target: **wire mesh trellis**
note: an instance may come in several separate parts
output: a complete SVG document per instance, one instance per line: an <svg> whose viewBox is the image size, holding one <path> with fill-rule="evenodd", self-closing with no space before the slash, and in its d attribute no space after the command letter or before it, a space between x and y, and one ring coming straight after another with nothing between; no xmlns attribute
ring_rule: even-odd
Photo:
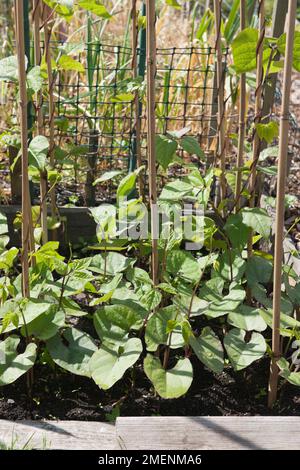
<svg viewBox="0 0 300 470"><path fill-rule="evenodd" d="M85 72L68 71L57 69L55 76L54 96L55 102L55 138L58 167L64 169L64 177L57 190L58 204L67 203L69 197L76 196L82 204L87 203L86 197L87 189L103 172L113 169L127 170L130 162L133 158L136 120L132 96L138 87L140 96L141 144L143 162L147 163L146 156L146 109L143 77L137 79L133 78L132 62L132 49L128 47L98 43L88 44L75 44L51 42L51 49L54 58L66 52L83 66ZM156 101L156 132L162 134L189 127L189 134L197 138L203 149L210 152L217 132L218 92L216 78L216 50L212 47L189 46L189 47L157 48ZM96 188L96 203L111 198L113 194L112 187L108 184ZM227 122L232 121L231 132L237 129L237 111L232 107L226 111ZM230 62L228 49L223 50L224 84ZM48 111L47 94L43 99L43 112L45 124L45 134L47 134ZM61 158L60 150L72 148L71 158ZM137 49L138 61L145 51ZM95 59L92 64L88 59L89 51ZM250 106L247 113L250 118L253 111ZM15 107L15 100L11 99L11 107ZM9 105L5 98L3 106Z"/></svg>
<svg viewBox="0 0 300 470"><path fill-rule="evenodd" d="M132 156L135 122L133 96L128 90L139 88L141 107L141 145L144 158L146 146L146 119L142 76L135 80L132 75L132 51L129 47L100 44L89 45L89 50L95 53L96 60L92 65L87 62L87 48L82 48L79 53L72 56L85 67L85 74L62 71L57 73L54 91L55 103L56 138L60 146L70 143L81 146L80 164L74 176L77 183L81 182L88 165L89 160L93 159L94 179L102 172L112 168L126 169ZM211 47L186 47L182 48L157 48L156 105L156 132L163 134L183 128L189 128L189 134L195 136L201 144L209 148L209 140L216 132L216 111L217 89L215 79L215 50ZM229 52L225 50L223 61L226 70ZM89 73L94 78L87 83L86 77ZM144 52L138 49L138 58ZM51 47L57 49L57 44Z"/></svg>
<svg viewBox="0 0 300 470"><path fill-rule="evenodd" d="M127 91L141 84L140 99L143 104L144 100L142 83L137 84L132 77L131 48L100 44L89 45L97 58L92 66L86 62L87 52L86 48L79 53L76 58L85 68L85 74L61 71L57 73L54 90L56 106L55 111L56 135L61 147L65 143L73 143L89 149L82 157L97 157L95 168L95 177L103 170L114 168L125 169L132 154L135 121L132 95ZM212 111L217 91L214 81L215 69L215 52L213 48L188 47L180 48L157 49L156 106L156 132L163 134L186 127L190 127L190 134L198 137L200 143L207 142L208 137L215 132L215 117ZM141 111L142 147L145 151L146 124L145 105ZM93 81L88 84L85 78L89 72L93 77ZM224 63L227 64L227 50L224 54ZM138 50L138 56L142 53Z"/></svg>
<svg viewBox="0 0 300 470"><path fill-rule="evenodd" d="M76 143L82 143L89 136L91 128L96 129L96 123L102 136L112 141L110 145L99 144L99 155L103 158L112 158L116 155L129 157L130 141L132 130L132 102L122 98L126 98L124 89L130 80L132 71L130 64L131 49L120 46L98 45L99 57L104 56L104 64L93 67L96 79L91 89L87 94L87 86L81 74L77 74L70 79L66 77L66 72L59 73L56 82L56 98L57 112L56 117L67 119L70 127L64 133L63 137L74 137ZM158 49L157 54L158 65L156 82L157 98L156 102L157 116L157 131L163 133L182 127L191 126L191 134L207 138L209 134L206 122L213 117L210 112L213 92L217 91L213 81L215 69L213 48L188 47L182 48ZM128 145L123 146L121 137L126 139ZM227 53L224 53L224 61L227 62ZM77 59L82 61L82 54ZM140 117L145 120L145 114ZM115 147L119 152L114 152ZM127 63L123 63L125 57ZM88 110L92 105L92 111ZM101 150L105 150L101 156Z"/></svg>
<svg viewBox="0 0 300 470"><path fill-rule="evenodd" d="M55 82L53 89L55 104L55 141L57 149L58 168L62 162L60 150L73 146L73 159L64 159L64 179L58 192L59 197L65 188L68 194L84 195L84 189L104 171L114 168L126 170L133 160L136 119L132 97L139 87L142 159L146 162L146 114L144 76L134 80L132 65L132 49L128 47L96 43L87 45L51 42L51 55L58 58L66 52L83 66L85 72L67 71L58 69L54 70ZM198 137L200 143L208 145L208 137L216 133L217 93L215 78L215 50L210 47L184 47L180 48L157 48L156 101L156 132L163 134L186 127L190 128L190 134ZM5 84L5 97L2 106L9 110L11 124L16 113L14 94L14 84ZM44 134L48 134L49 112L47 93L44 93L42 106L44 119ZM137 62L145 59L145 51L137 48ZM224 64L227 64L228 52L224 51ZM86 175L92 171L94 176L89 179ZM93 58L92 64L87 54L92 54ZM45 47L42 42L41 49L43 55Z"/></svg>

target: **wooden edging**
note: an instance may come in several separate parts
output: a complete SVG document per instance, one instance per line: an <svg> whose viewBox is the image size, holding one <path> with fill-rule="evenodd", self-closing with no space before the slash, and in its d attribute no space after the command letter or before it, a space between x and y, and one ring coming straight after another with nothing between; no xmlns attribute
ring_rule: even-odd
<svg viewBox="0 0 300 470"><path fill-rule="evenodd" d="M80 243L80 241L84 240L89 243L96 237L96 229L97 227L88 207L63 207L58 209L61 219L61 227L56 232L57 239L61 244L61 246L68 246L70 244L74 245ZM7 216L8 230L9 228L10 245L20 247L21 243L21 239L19 233L14 228L13 223L18 212L21 212L21 206L15 205L0 205L0 212ZM207 211L205 215L213 219L217 224L221 224L221 219L212 211ZM51 239L51 232L49 232L49 239Z"/></svg>
<svg viewBox="0 0 300 470"><path fill-rule="evenodd" d="M291 450L300 448L300 417L244 417L225 416L221 417L145 417L137 418L133 417L117 419L116 430L119 442L122 448L129 450L248 450Z"/></svg>
<svg viewBox="0 0 300 470"><path fill-rule="evenodd" d="M117 441L115 427L113 424L97 422L73 421L12 421L0 420L0 445L3 449L4 446L11 450L21 449L25 446L25 450L35 449L40 450L113 450L120 448Z"/></svg>
<svg viewBox="0 0 300 470"><path fill-rule="evenodd" d="M58 421L13 421L0 420L0 445L14 450L21 449L26 445L26 449L55 450L171 450L298 450L300 446L300 417L279 417L247 416L243 417L229 416L217 417L121 417L117 419L116 425L98 422Z"/></svg>
<svg viewBox="0 0 300 470"><path fill-rule="evenodd" d="M59 212L61 219L61 227L56 232L57 239L61 244L63 246L67 246L70 242L73 246L83 240L88 242L95 238L96 234L96 224L93 219L89 210L87 207L72 207L68 208L60 208ZM0 205L0 213L6 214L8 224L10 243L13 246L19 247L21 243L20 234L14 229L13 222L18 212L21 212L21 207L14 205ZM51 232L49 232L49 239L51 239Z"/></svg>

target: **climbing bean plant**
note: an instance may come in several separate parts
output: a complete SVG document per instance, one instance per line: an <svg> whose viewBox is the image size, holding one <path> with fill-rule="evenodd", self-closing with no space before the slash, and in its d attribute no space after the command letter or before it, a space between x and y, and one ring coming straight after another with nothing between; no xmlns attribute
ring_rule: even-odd
<svg viewBox="0 0 300 470"><path fill-rule="evenodd" d="M89 377L102 389L108 389L121 379L128 369L142 363L146 374L158 394L164 398L177 398L187 392L193 380L193 361L198 360L215 373L219 373L230 364L237 372L263 357L268 350L268 333L272 320L272 305L269 294L272 276L272 256L256 248L253 257L247 259L245 249L250 229L253 233L255 247L261 239L269 240L272 222L266 211L259 208L244 208L237 214L230 214L224 222L209 216L204 216L203 247L199 252L187 252L183 248L184 239L169 226L169 237L159 239L160 272L158 285L154 285L148 273L149 240L123 240L110 238L115 216L121 211L130 214L133 208L139 207L138 216L130 220L134 226L140 223L140 215L145 209L138 198L123 203L122 197L135 188L136 174L132 178L125 177L119 182L117 212L104 211L102 206L91 211L98 224L98 242L92 248L91 256L75 259L67 259L59 253L59 245L56 241L37 246L33 254L36 263L30 269L30 299L23 299L18 261L21 252L16 248L5 248L9 242L6 218L1 216L0 295L1 334L6 336L1 342L0 385L10 384L27 372L40 357L51 366L56 365L73 374ZM160 195L159 204L171 209L189 199L208 206L213 176L209 171L204 178L195 166L183 178L165 184ZM281 333L294 349L292 360L296 361L299 353L300 322L293 318L293 313L300 305L300 281L289 265L284 267L285 288L282 295ZM284 356L279 364L284 378L294 384L299 384L300 373L291 371ZM74 318L86 317L93 324L93 335L74 327ZM246 292L250 287L253 299L246 303ZM78 301L80 293L85 295L85 307ZM294 287L288 280L294 278Z"/></svg>
<svg viewBox="0 0 300 470"><path fill-rule="evenodd" d="M266 247L270 246L272 221L267 211L259 207L247 207L251 195L247 189L247 181L251 172L251 159L241 169L244 182L243 197L246 202L239 210L235 211L234 190L236 169L225 170L228 197L215 206L212 195L220 170L206 164L206 171L199 171L206 161L206 155L196 139L189 135L189 128L156 137L156 155L159 175L163 183L159 189L158 205L168 214L182 210L187 202L192 205L193 211L184 217L196 223L194 210L200 207L204 210L201 231L187 235L178 231L174 222L162 222L158 245L159 266L158 283L154 284L149 274L151 247L150 229L138 240L131 236L147 215L147 208L136 189L137 177L146 170L142 167L126 176L117 171L106 173L94 184L100 184L111 179L116 183L116 205L91 208L90 212L98 227L94 245L88 247L80 257L66 256L56 240L41 244L39 217L33 208L35 227L35 249L30 253L29 298L23 298L20 265L21 250L10 245L7 218L0 213L0 386L9 385L31 370L37 362L64 369L72 374L90 378L103 390L109 389L122 379L129 369L141 366L157 394L166 399L177 398L187 393L192 383L196 360L216 374L221 374L225 367L232 367L237 373L270 353L270 330L272 326L272 288L273 258ZM300 279L291 266L284 265L281 301L281 317L280 332L284 340L285 350L278 363L283 379L300 386L300 374L297 370L300 352L300 323L295 314L300 309ZM253 71L256 66L256 51L259 38L257 29L249 28L236 35L232 43L233 68L231 72L238 81L239 74ZM29 143L30 167L32 179L46 169L54 185L60 175L48 163L49 142L45 136L37 136ZM75 9L82 8L107 20L111 15L99 1L56 1L45 0L46 4L69 22ZM263 55L266 68L265 80L276 70L281 69L285 40L284 34L279 39L265 38ZM27 71L28 98L42 89L47 78L43 64ZM267 123L261 122L250 129L270 146L278 136L278 125L272 121ZM18 82L16 60L13 56L0 61L0 79ZM82 66L64 51L53 64L53 68L83 72ZM273 145L260 154L257 171L270 172L264 165L264 158L278 151ZM295 34L294 68L299 69L299 49L300 33ZM124 218L129 222L129 238L122 237L122 229L116 221ZM183 169L181 177L171 178L169 173L176 164ZM77 326L83 316L89 324L88 333ZM192 251L185 250L186 242L199 244L200 248ZM186 163L181 153L192 155L197 163ZM247 252L249 236L253 252L250 258ZM168 2L169 6L178 7L177 2Z"/></svg>

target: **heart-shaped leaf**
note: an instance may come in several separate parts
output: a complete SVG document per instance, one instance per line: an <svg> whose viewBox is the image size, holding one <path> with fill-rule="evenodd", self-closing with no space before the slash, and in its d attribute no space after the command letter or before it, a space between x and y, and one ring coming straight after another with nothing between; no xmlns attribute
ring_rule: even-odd
<svg viewBox="0 0 300 470"><path fill-rule="evenodd" d="M217 289L224 285L220 283L215 278L206 282L206 283L200 290L200 297L209 302L207 309L205 313L208 317L215 318L225 315L236 309L243 301L245 297L245 291L243 287L239 285L232 284L227 295L223 296L221 291Z"/></svg>
<svg viewBox="0 0 300 470"><path fill-rule="evenodd" d="M29 152L30 164L34 166L40 170L44 170L46 166L46 162L47 156L49 149L49 142L47 138L41 135L34 138L33 138L29 145Z"/></svg>
<svg viewBox="0 0 300 470"><path fill-rule="evenodd" d="M233 328L229 333L225 335L224 342L225 347L229 358L235 370L239 371L250 365L250 364L259 359L265 354L266 350L266 343L264 337L259 333L252 333L250 340L247 343L245 340L246 333L244 330Z"/></svg>
<svg viewBox="0 0 300 470"><path fill-rule="evenodd" d="M122 378L127 369L131 367L138 359L142 351L142 341L138 338L131 338L122 346L103 344L99 350L95 352L90 361L89 366L91 375L96 384L102 389L106 390L113 386L116 382Z"/></svg>
<svg viewBox="0 0 300 470"><path fill-rule="evenodd" d="M273 305L272 299L268 296L267 297L267 292L265 288L260 284L256 283L251 286L251 291L254 298L259 302L267 309L272 309ZM293 312L294 308L292 303L288 297L285 293L281 293L281 304L280 306L281 312L288 316L291 316Z"/></svg>
<svg viewBox="0 0 300 470"><path fill-rule="evenodd" d="M99 254L92 257L91 262L89 269L94 272L104 274L104 270L107 274L105 275L114 276L118 273L122 272L129 267L132 262L132 260L124 256L119 253L114 252L110 252L105 255Z"/></svg>
<svg viewBox="0 0 300 470"><path fill-rule="evenodd" d="M293 328L294 329L300 329L300 322L292 317L281 312L280 317L280 332L282 336L291 336ZM272 328L273 314L273 313L272 309L259 309L259 312L264 321L265 321L270 328Z"/></svg>
<svg viewBox="0 0 300 470"><path fill-rule="evenodd" d="M195 155L200 158L205 158L205 154L203 150L202 150L198 141L195 137L191 136L185 136L181 139L180 144L184 151L185 151L191 155Z"/></svg>
<svg viewBox="0 0 300 470"><path fill-rule="evenodd" d="M120 183L117 190L117 197L118 199L127 197L135 188L137 176L136 173L130 173L123 178Z"/></svg>
<svg viewBox="0 0 300 470"><path fill-rule="evenodd" d="M17 82L18 80L18 61L17 56L10 56L0 60L0 81L4 80L6 81L10 81ZM28 62L27 57L25 57L25 66L27 69Z"/></svg>
<svg viewBox="0 0 300 470"><path fill-rule="evenodd" d="M154 313L147 323L145 336L146 346L148 351L156 351L159 345L167 344L169 340L168 326L169 322L178 322L178 325L174 328L172 332L171 337L170 347L174 349L184 346L184 340L182 334L182 330L179 322L183 320L183 318L178 309L178 308L173 305L170 306L166 307Z"/></svg>
<svg viewBox="0 0 300 470"><path fill-rule="evenodd" d="M118 344L122 344L127 341L129 333L131 329L136 329L136 326L140 319L139 314L126 305L110 305L102 308L97 311L94 316L94 325L98 335L101 340L106 343Z"/></svg>
<svg viewBox="0 0 300 470"><path fill-rule="evenodd" d="M192 195L192 190L193 188L191 184L185 182L180 180L176 180L166 184L163 189L159 198L160 201L168 201L172 203L178 202L183 199L183 198L189 194Z"/></svg>
<svg viewBox="0 0 300 470"><path fill-rule="evenodd" d="M227 281L234 282L239 282L242 278L244 274L245 270L246 264L245 260L241 257L239 251L234 249L224 252L219 258L216 266L216 270L218 274L218 276L222 278Z"/></svg>
<svg viewBox="0 0 300 470"><path fill-rule="evenodd" d="M166 170L169 164L173 161L178 145L176 141L163 135L157 135L156 138L156 156L157 160L164 170Z"/></svg>
<svg viewBox="0 0 300 470"><path fill-rule="evenodd" d="M43 314L39 316L27 325L22 327L21 332L24 336L31 335L41 340L45 341L56 335L59 329L65 325L65 313L61 310L57 310L57 306L53 305L48 311Z"/></svg>
<svg viewBox="0 0 300 470"><path fill-rule="evenodd" d="M56 364L74 374L82 376L90 377L89 364L90 359L97 349L96 345L92 339L88 334L74 328L67 328L61 336L58 334L46 342L47 348L53 360Z"/></svg>
<svg viewBox="0 0 300 470"><path fill-rule="evenodd" d="M153 384L156 391L161 397L166 399L177 398L185 394L190 387L193 379L193 369L191 363L188 358L178 360L177 364L171 370L165 370L162 366L159 358L157 358L152 355L148 354L144 361L144 369L147 376Z"/></svg>
<svg viewBox="0 0 300 470"><path fill-rule="evenodd" d="M227 234L233 248L237 249L241 252L244 248L247 243L248 239L250 228L243 223L241 214L235 214L228 217L227 221L224 227L224 229Z"/></svg>
<svg viewBox="0 0 300 470"><path fill-rule="evenodd" d="M282 358L276 362L280 370L280 375L290 383L297 386L300 386L300 372L294 372L290 371L290 367L288 361L284 358Z"/></svg>
<svg viewBox="0 0 300 470"><path fill-rule="evenodd" d="M161 301L162 297L161 293L158 290L153 288L143 295L141 299L141 302L145 308L149 311L151 311L158 307Z"/></svg>
<svg viewBox="0 0 300 470"><path fill-rule="evenodd" d="M39 66L35 66L28 72L27 77L27 86L29 90L35 93L36 93L42 89L43 83L44 80L41 71L41 67Z"/></svg>
<svg viewBox="0 0 300 470"><path fill-rule="evenodd" d="M10 248L10 249L3 252L0 256L0 270L5 270L3 271L8 272L13 266L15 260L19 252L20 251L16 248ZM4 243L6 243L6 240L4 240Z"/></svg>
<svg viewBox="0 0 300 470"><path fill-rule="evenodd" d="M21 306L20 308L20 304L14 300L10 300L4 303L0 310L0 319L4 318L5 315L10 312L14 312L18 315L19 319L18 323L18 327L24 326L24 319L27 324L31 324L30 323L41 315L44 314L51 308L52 304L35 299L31 299ZM16 329L15 324L10 324L5 330L5 333Z"/></svg>
<svg viewBox="0 0 300 470"><path fill-rule="evenodd" d="M109 13L104 5L96 0L79 0L78 5L82 8L88 11L89 11L97 16L105 19L109 19L111 18L111 14Z"/></svg>
<svg viewBox="0 0 300 470"><path fill-rule="evenodd" d="M257 256L253 256L247 261L246 270L246 277L249 284L251 287L257 283L267 284L271 279L273 270L273 266L271 262L264 258Z"/></svg>
<svg viewBox="0 0 300 470"><path fill-rule="evenodd" d="M218 337L210 327L205 327L202 331L200 337L190 336L189 341L192 348L194 352L200 361L204 363L209 369L216 373L222 373L224 366L224 353L222 345Z"/></svg>
<svg viewBox="0 0 300 470"><path fill-rule="evenodd" d="M234 311L230 312L227 319L228 323L238 328L248 331L252 331L254 330L259 332L263 331L267 328L267 324L262 317L260 313L260 309L251 307L246 305L241 305Z"/></svg>
<svg viewBox="0 0 300 470"><path fill-rule="evenodd" d="M198 316L204 314L208 307L209 303L205 300L196 296L188 295L181 294L176 296L173 300L174 304L179 308L181 312L192 317Z"/></svg>
<svg viewBox="0 0 300 470"><path fill-rule="evenodd" d="M259 33L257 29L253 28L246 28L238 34L232 43L232 47L234 66L237 73L243 73L251 71L256 68L256 50L259 39ZM264 63L268 61L270 56L271 50L268 46L267 41L263 41L263 61Z"/></svg>
<svg viewBox="0 0 300 470"><path fill-rule="evenodd" d="M71 57L67 55L62 55L60 58L58 63L60 68L63 70L68 71L76 71L80 73L82 73L86 70L85 69L82 63L77 61Z"/></svg>
<svg viewBox="0 0 300 470"><path fill-rule="evenodd" d="M21 339L14 335L12 335L0 342L0 386L11 384L24 374L34 365L36 358L36 345L33 343L28 344L25 351L21 354L18 354L17 349Z"/></svg>
<svg viewBox="0 0 300 470"><path fill-rule="evenodd" d="M272 220L265 209L257 208L245 208L240 212L242 213L243 223L252 229L256 233L258 233L267 240L269 238L272 224Z"/></svg>
<svg viewBox="0 0 300 470"><path fill-rule="evenodd" d="M300 32L296 30L294 37L293 58L293 67L298 71L300 71ZM286 49L286 38L287 36L285 32L284 34L282 34L278 40L277 44L279 52L283 55L285 55Z"/></svg>
<svg viewBox="0 0 300 470"><path fill-rule="evenodd" d="M194 257L189 253L185 252L181 250L174 250L169 253L167 259L167 263L166 267L167 271L174 275L179 277L188 282L195 282L199 280L201 276L202 271L200 265Z"/></svg>
<svg viewBox="0 0 300 470"><path fill-rule="evenodd" d="M271 144L275 138L277 138L279 134L279 127L278 123L274 121L271 121L267 123L257 123L255 127L260 140L264 140L269 144Z"/></svg>

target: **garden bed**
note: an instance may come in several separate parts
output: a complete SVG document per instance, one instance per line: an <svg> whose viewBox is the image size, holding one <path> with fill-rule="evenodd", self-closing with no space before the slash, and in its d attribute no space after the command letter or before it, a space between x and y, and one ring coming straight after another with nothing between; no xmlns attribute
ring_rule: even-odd
<svg viewBox="0 0 300 470"><path fill-rule="evenodd" d="M226 21L216 1L214 14L208 11L207 31L197 38L201 45L181 49L177 62L177 50L156 49L155 2L148 0L144 24L138 24L137 1L131 10L133 39L131 47L108 49L108 62L97 34L94 50L91 2L76 2L68 9L68 19L83 8L87 21L87 44L74 52L69 26L64 44L52 44L57 15L67 16L58 8L33 9L35 64L26 65L23 2L15 2L17 53L1 60L3 83L13 98L18 84L20 129L7 120L2 144L6 153L0 169L6 181L11 173L11 195L3 189L0 200L23 206L0 206L0 446L6 431L10 437L16 421L22 435L44 431L56 440L51 448L87 448L107 448L100 440L102 429L116 437L117 448L190 449L273 448L277 445L300 447L300 342L299 191L297 180L299 166L298 143L293 140L299 131L297 114L291 139L288 117L292 66L300 73L300 66L293 56L293 43L299 48L300 34L294 35L296 1L289 6L286 36L282 36L287 5L281 11L277 5L273 30L267 27L263 0L257 6L257 19L246 32L241 1L240 25L236 22L238 1ZM144 54L138 55L137 31L141 39L147 35L147 84L136 66ZM284 62L284 79L278 82L283 99L276 103L276 73ZM34 106L33 122L26 118L26 106ZM101 6L100 21L106 21L112 16ZM256 80L246 86L245 74L256 74ZM287 193L284 187L287 161L290 173ZM104 201L114 202L110 210L98 204ZM42 54L46 57L47 75L43 73ZM269 56L269 66L264 70L264 56ZM59 442L58 433L67 438Z"/></svg>
<svg viewBox="0 0 300 470"><path fill-rule="evenodd" d="M50 419L92 421L111 421L119 415L124 416L177 416L247 416L251 415L300 416L300 394L298 388L289 384L282 385L278 401L272 412L267 406L267 390L269 359L263 359L246 370L238 373L234 372L231 367L226 367L222 374L214 374L204 367L196 360L192 361L195 374L193 383L189 391L184 397L174 400L165 400L154 394L150 383L145 376L140 365L126 375L123 381L117 383L111 390L102 391L89 379L60 372L51 373L47 367L39 366L35 372L35 382L31 401L26 393L26 380L24 376L17 382L0 390L0 419L17 420L31 419L35 420Z"/></svg>

